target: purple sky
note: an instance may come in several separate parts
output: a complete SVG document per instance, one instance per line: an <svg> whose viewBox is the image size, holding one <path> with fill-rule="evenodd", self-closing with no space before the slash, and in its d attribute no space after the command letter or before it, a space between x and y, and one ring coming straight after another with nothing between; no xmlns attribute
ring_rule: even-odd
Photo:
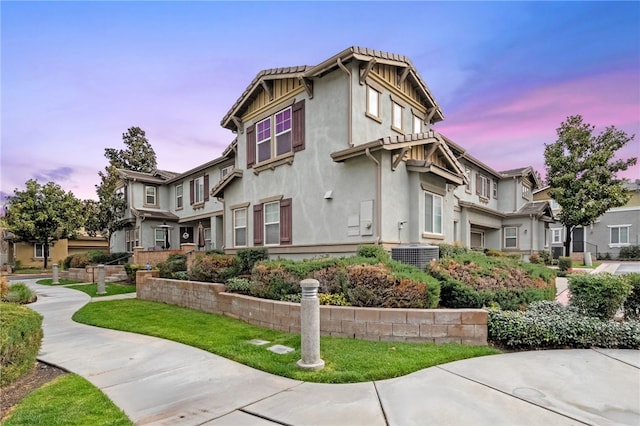
<svg viewBox="0 0 640 426"><path fill-rule="evenodd" d="M531 165L544 175L543 144L556 141L556 128L570 115L580 114L600 132L609 124L637 137L619 156L640 156L640 2L159 2L1 2L1 195L11 194L32 177L43 183L54 181L80 198L94 198L99 171L105 167L104 148L123 148L122 135L131 125L143 128L156 152L159 168L182 172L217 157L235 136L218 124L260 69L300 65L314 65L353 45L408 55L442 107L446 119L435 127L496 171ZM640 165L621 176L640 179Z"/></svg>

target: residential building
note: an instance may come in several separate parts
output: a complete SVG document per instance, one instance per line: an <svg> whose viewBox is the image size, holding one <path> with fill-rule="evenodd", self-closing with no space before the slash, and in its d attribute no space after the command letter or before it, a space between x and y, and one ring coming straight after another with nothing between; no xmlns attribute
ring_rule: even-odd
<svg viewBox="0 0 640 426"><path fill-rule="evenodd" d="M627 246L640 245L640 179L633 182L628 181L624 185L630 196L629 201L623 206L611 209L601 216L594 224L584 227L577 227L572 231L571 242L571 252L574 258L582 260L586 251L597 258L618 258L620 249ZM560 222L550 225L550 240L553 256L557 258L564 255L564 243L566 239L566 229ZM555 215L562 209L558 204L549 194L549 187L545 186L534 192L534 200L549 201Z"/></svg>
<svg viewBox="0 0 640 426"><path fill-rule="evenodd" d="M506 174L493 171L435 130L432 126L445 118L439 105L408 57L353 46L314 66L298 66L260 71L222 119L221 125L236 134L236 138L221 157L183 174L164 177L153 173L145 177L122 172L128 200L138 200L148 192L157 195L153 205L130 202L130 238L114 238L119 246L128 241L143 247L164 247L162 235L168 228L171 247L178 242L177 227L193 228L202 221L210 226L212 246L233 253L245 247L268 247L270 255L293 258L352 254L360 244L380 244L387 248L407 244L430 244L460 241L470 247L512 250L526 255L544 249L544 235L550 219L548 203L534 203L530 194L540 184L530 167ZM201 176L204 190L210 189L210 198L200 200L190 184Z"/></svg>

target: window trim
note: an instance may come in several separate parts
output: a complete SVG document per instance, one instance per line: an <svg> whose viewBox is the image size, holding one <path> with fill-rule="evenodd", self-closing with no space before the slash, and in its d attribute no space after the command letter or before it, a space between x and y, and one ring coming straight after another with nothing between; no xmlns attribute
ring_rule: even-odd
<svg viewBox="0 0 640 426"><path fill-rule="evenodd" d="M204 203L204 195L205 191L204 184L204 176L200 176L198 177L193 179L194 185L194 195L193 204L199 204Z"/></svg>
<svg viewBox="0 0 640 426"><path fill-rule="evenodd" d="M418 133L422 133L422 126L423 120L419 117L417 115L413 114L412 127L412 133L416 134Z"/></svg>
<svg viewBox="0 0 640 426"><path fill-rule="evenodd" d="M491 183L490 185L491 180L486 176L480 173L476 173L476 194L482 199L489 200L491 197Z"/></svg>
<svg viewBox="0 0 640 426"><path fill-rule="evenodd" d="M518 227L519 226L507 226L503 227L503 248L506 249L517 249L519 248ZM511 229L515 230L515 235L513 236L507 236L507 229ZM508 246L507 243L507 239L511 240L514 239L515 241L515 245L513 246Z"/></svg>
<svg viewBox="0 0 640 426"><path fill-rule="evenodd" d="M176 210L180 210L184 208L184 188L182 183L175 185L175 194Z"/></svg>
<svg viewBox="0 0 640 426"><path fill-rule="evenodd" d="M522 198L528 201L531 199L531 190L532 190L530 186L523 183L522 186Z"/></svg>
<svg viewBox="0 0 640 426"><path fill-rule="evenodd" d="M280 211L280 200L263 203L263 226L264 246L280 246L280 228L281 224ZM272 226L277 225L278 232L277 233L277 242L268 242L267 226ZM267 222L267 209L275 205L275 210L277 213L277 221L273 222Z"/></svg>
<svg viewBox="0 0 640 426"><path fill-rule="evenodd" d="M402 134L404 133L403 128L403 123L404 107L397 102L392 101L391 118L391 129ZM399 117L396 116L399 114ZM399 124L399 126L396 125Z"/></svg>
<svg viewBox="0 0 640 426"><path fill-rule="evenodd" d="M144 205L147 206L157 207L159 205L158 194L158 187L153 185L145 185L145 192ZM153 203L149 203L149 198L148 189L153 189Z"/></svg>
<svg viewBox="0 0 640 426"><path fill-rule="evenodd" d="M423 191L424 209L424 214L423 233L427 234L436 235L443 235L444 200L442 196L428 191ZM431 229L427 228L427 206L426 197L431 195L432 199L431 224ZM436 205L435 201L437 198L439 201L439 219L440 217L439 228L441 229L436 229L436 219L438 216L435 212Z"/></svg>
<svg viewBox="0 0 640 426"><path fill-rule="evenodd" d="M256 152L256 164L263 163L270 160L274 157L273 154L272 119L275 115L269 116L257 122L256 123L255 140ZM269 148L269 154L268 158L264 159L260 158L260 144L268 144ZM260 139L260 132L259 128L262 123L269 122L267 129L268 129L268 137ZM264 129L262 133L266 133Z"/></svg>
<svg viewBox="0 0 640 426"><path fill-rule="evenodd" d="M563 242L562 239L563 229L561 228L550 228L551 230L551 244L560 244ZM556 236L558 237L556 241Z"/></svg>
<svg viewBox="0 0 640 426"><path fill-rule="evenodd" d="M632 225L630 224L622 224L620 225L608 225L609 231L609 247L612 248L629 246L630 245L629 241L630 229ZM620 230L625 228L626 232L626 242L621 242L620 235ZM613 235L612 234L614 228L618 231L618 242L613 242L612 239Z"/></svg>
<svg viewBox="0 0 640 426"><path fill-rule="evenodd" d="M472 184L472 171L470 167L466 166L465 167L465 173L468 181L466 185L465 186L465 190L467 193L471 193L472 192L471 188Z"/></svg>
<svg viewBox="0 0 640 426"><path fill-rule="evenodd" d="M37 259L44 259L44 244L40 243L34 243L34 258ZM38 246L40 246L41 255L38 255Z"/></svg>
<svg viewBox="0 0 640 426"><path fill-rule="evenodd" d="M170 249L170 246L166 248L164 247L165 243L165 229L166 229L168 241L171 242L171 228L165 228L155 227L154 230L154 247L160 247L166 250ZM158 239L158 232L162 232L162 235L160 239ZM160 240L161 244L157 244Z"/></svg>
<svg viewBox="0 0 640 426"><path fill-rule="evenodd" d="M381 106L381 101L382 93L371 85L367 85L366 96L366 104L365 115L370 118L382 124L382 120L380 116ZM373 106L371 97L374 92L377 99L376 108L375 112L371 110L372 104Z"/></svg>
<svg viewBox="0 0 640 426"><path fill-rule="evenodd" d="M248 220L247 214L248 216L248 210L247 206L240 207L232 209L232 221L233 233L232 237L233 239L232 243L233 247L248 247ZM245 229L244 236L244 245L238 244L237 233L239 229ZM242 212L240 211L244 211L244 226L237 226L237 213Z"/></svg>

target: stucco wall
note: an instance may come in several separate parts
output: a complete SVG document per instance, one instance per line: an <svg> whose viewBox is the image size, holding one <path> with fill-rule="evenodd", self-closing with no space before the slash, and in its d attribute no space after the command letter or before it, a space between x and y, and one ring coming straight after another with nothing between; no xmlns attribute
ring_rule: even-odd
<svg viewBox="0 0 640 426"><path fill-rule="evenodd" d="M331 306L320 306L320 333L325 335L372 340L446 343L451 342L472 345L487 345L487 312L481 309L387 309ZM221 284L153 278L149 278L137 285L137 295L139 299L155 301L233 317L259 326L294 333L300 333L300 304L269 300L225 292L225 286Z"/></svg>

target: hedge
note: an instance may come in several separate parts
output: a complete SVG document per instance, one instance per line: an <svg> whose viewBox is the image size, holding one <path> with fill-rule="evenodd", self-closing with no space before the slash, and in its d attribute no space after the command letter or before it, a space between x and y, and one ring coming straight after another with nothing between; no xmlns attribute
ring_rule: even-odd
<svg viewBox="0 0 640 426"><path fill-rule="evenodd" d="M612 319L618 310L623 304L631 292L632 288L631 284L624 276L618 276L607 273L601 273L597 274L584 274L572 275L568 278L569 286L569 290L571 295L569 303L584 315L596 317L603 319Z"/></svg>
<svg viewBox="0 0 640 426"><path fill-rule="evenodd" d="M43 335L42 326L43 317L36 312L21 305L0 302L0 366L2 370L0 377L0 386L6 386L28 372L34 367L37 355L40 349Z"/></svg>

